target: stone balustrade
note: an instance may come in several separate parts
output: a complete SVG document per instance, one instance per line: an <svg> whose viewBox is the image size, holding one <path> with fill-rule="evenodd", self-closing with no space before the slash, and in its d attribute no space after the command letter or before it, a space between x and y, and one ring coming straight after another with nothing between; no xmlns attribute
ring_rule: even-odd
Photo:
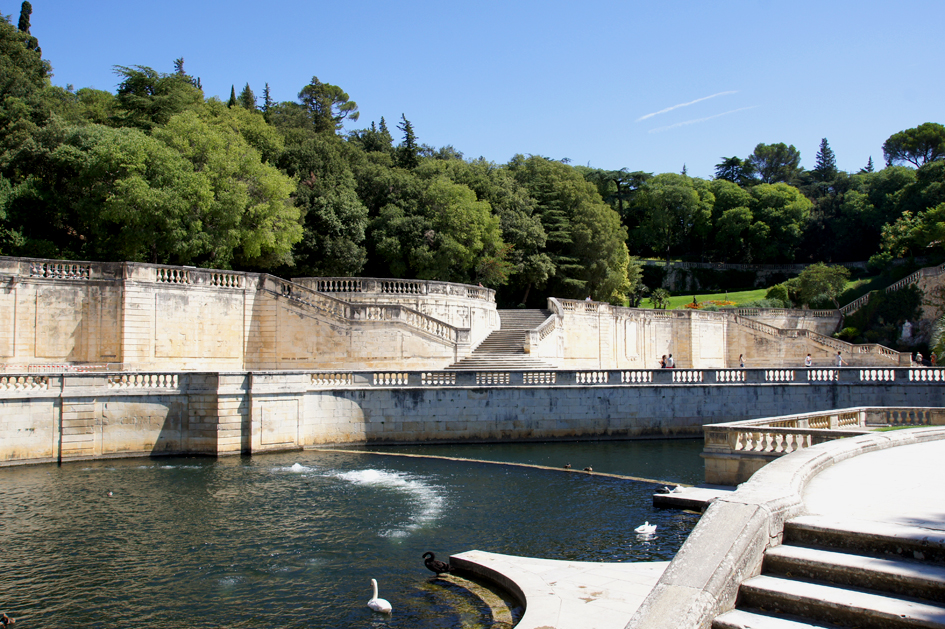
<svg viewBox="0 0 945 629"><path fill-rule="evenodd" d="M293 282L306 286L318 292L327 293L373 295L419 295L446 296L480 300L495 303L495 291L484 287L455 283L424 280L401 279L395 278L305 277L303 278L293 278Z"/></svg>
<svg viewBox="0 0 945 629"><path fill-rule="evenodd" d="M706 482L711 484L736 485L746 481L756 471L769 462L783 455L827 441L863 434L882 424L895 427L945 425L945 408L916 407L857 407L844 409L704 425L704 450L702 455L706 462ZM822 370L829 372L841 370Z"/></svg>
<svg viewBox="0 0 945 629"><path fill-rule="evenodd" d="M134 373L130 374L111 374L107 376L107 387L113 389L166 389L178 388L180 383L179 374L175 373Z"/></svg>
<svg viewBox="0 0 945 629"><path fill-rule="evenodd" d="M933 384L945 382L945 369L927 368L864 369L845 367L825 369L707 369L567 370L545 371L540 370L478 371L471 370L439 371L406 371L395 374L366 371L339 372L317 373L312 376L313 382L323 386L347 387L392 386L414 387L419 386L507 386L544 385L594 387L671 385L682 386L714 386L766 385L789 384L793 386L856 385L894 386L910 384Z"/></svg>
<svg viewBox="0 0 945 629"><path fill-rule="evenodd" d="M18 376L0 376L0 391L22 391L45 390L49 388L49 378L45 376L20 375Z"/></svg>

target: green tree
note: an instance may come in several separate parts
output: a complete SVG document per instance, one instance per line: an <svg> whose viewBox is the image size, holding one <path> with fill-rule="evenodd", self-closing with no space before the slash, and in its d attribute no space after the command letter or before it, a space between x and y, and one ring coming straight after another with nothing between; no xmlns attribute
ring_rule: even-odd
<svg viewBox="0 0 945 629"><path fill-rule="evenodd" d="M547 237L535 209L535 202L521 185L511 177L507 170L480 158L471 162L458 159L426 159L414 171L421 177L427 179L442 175L459 184L465 185L475 192L478 200L488 202L493 212L500 220L502 239L506 246L504 250L486 252L477 266L477 279L488 286L497 287L508 283L510 292L524 291L521 297L507 298L514 304L527 302L532 287L545 285L553 270L551 259L545 251ZM501 293L496 299L507 299Z"/></svg>
<svg viewBox="0 0 945 629"><path fill-rule="evenodd" d="M365 152L380 152L391 153L393 150L392 137L388 131L383 117L381 117L380 128L372 121L370 128L366 129L352 131L347 138L358 146Z"/></svg>
<svg viewBox="0 0 945 629"><path fill-rule="evenodd" d="M816 181L827 182L831 182L838 176L838 169L836 163L835 155L826 138L823 138L816 156L816 165L812 172Z"/></svg>
<svg viewBox="0 0 945 629"><path fill-rule="evenodd" d="M357 121L359 117L358 104L350 99L349 95L337 86L320 82L317 76L313 76L310 84L303 87L298 96L302 104L310 114L316 132L328 132L335 133L342 128L345 120Z"/></svg>
<svg viewBox="0 0 945 629"><path fill-rule="evenodd" d="M398 145L396 153L397 163L400 167L407 169L412 169L420 164L419 149L413 127L409 120L402 113L402 121L397 125L403 134L403 141Z"/></svg>
<svg viewBox="0 0 945 629"><path fill-rule="evenodd" d="M873 161L870 155L866 166L860 170L858 174L863 174L870 173L874 172L874 166Z"/></svg>
<svg viewBox="0 0 945 629"><path fill-rule="evenodd" d="M41 50L38 45L38 40L30 34L30 20L32 12L32 8L31 4L28 0L24 0L21 5L21 10L18 23L18 30L28 36L24 39L24 43L28 49L41 55Z"/></svg>
<svg viewBox="0 0 945 629"><path fill-rule="evenodd" d="M269 113L271 108L274 104L273 99L272 101L269 85L267 82L264 87L263 95L263 99L262 112L267 123L269 122Z"/></svg>
<svg viewBox="0 0 945 629"><path fill-rule="evenodd" d="M30 35L13 27L8 18L0 16L0 172L15 179L17 175L11 170L18 151L24 146L32 143L40 127L45 124L50 114L49 104L44 100L44 94L49 85L50 67L36 47L29 45Z"/></svg>
<svg viewBox="0 0 945 629"><path fill-rule="evenodd" d="M582 298L590 294L597 299L618 304L625 303L629 287L628 276L629 256L626 245L626 232L617 213L603 202L593 185L585 180L577 170L563 163L536 156L528 157L517 155L509 163L507 167L512 175L536 201L536 209L547 236L547 252L555 267L554 275L549 281L549 293L568 298Z"/></svg>
<svg viewBox="0 0 945 629"><path fill-rule="evenodd" d="M257 111L257 98L247 82L243 89L237 98L238 104L245 109L252 111Z"/></svg>
<svg viewBox="0 0 945 629"><path fill-rule="evenodd" d="M136 129L115 129L99 125L61 128L54 124L42 128L28 158L33 174L15 188L10 219L21 244L15 254L86 259L125 260L183 264L192 263L204 249L204 239L201 218L213 199L207 182L181 155Z"/></svg>
<svg viewBox="0 0 945 629"><path fill-rule="evenodd" d="M27 0L24 0L21 5L21 10L18 23L18 30L29 35L30 31L30 19L32 11L31 3Z"/></svg>
<svg viewBox="0 0 945 629"><path fill-rule="evenodd" d="M844 290L850 275L849 269L842 266L832 266L821 263L816 263L805 268L798 277L788 281L796 287L796 292L801 303L807 304L820 299L828 299L832 301L836 308L840 308L837 298Z"/></svg>
<svg viewBox="0 0 945 629"><path fill-rule="evenodd" d="M793 145L788 146L783 143L769 144L760 143L755 148L751 156L746 160L759 181L764 184L785 183L792 183L800 172L800 154Z"/></svg>
<svg viewBox="0 0 945 629"><path fill-rule="evenodd" d="M915 128L905 130L892 135L883 143L883 150L887 165L910 163L917 167L927 163L945 158L945 128L942 124L927 122Z"/></svg>
<svg viewBox="0 0 945 629"><path fill-rule="evenodd" d="M146 66L115 66L115 73L122 78L117 91L117 97L120 108L117 115L117 121L120 126L131 126L147 131L166 124L174 116L203 102L202 92L193 85L190 77L176 73L168 74L160 73Z"/></svg>
<svg viewBox="0 0 945 629"><path fill-rule="evenodd" d="M294 258L300 274L322 276L350 276L359 274L364 268L367 261L367 251L365 241L368 222L368 210L358 197L355 177L350 165L351 159L347 152L354 150L333 134L314 134L290 145L281 155L278 163L283 172L298 180L295 196L295 204L302 211L304 231L301 242L295 247Z"/></svg>
<svg viewBox="0 0 945 629"><path fill-rule="evenodd" d="M685 241L691 236L701 237L707 235L710 224L714 197L706 181L672 173L664 173L653 178L639 191L635 198L635 207L642 216L640 231L644 240L649 243L653 251L665 257L668 265L672 248Z"/></svg>
<svg viewBox="0 0 945 629"><path fill-rule="evenodd" d="M270 165L263 163L258 152L235 131L227 127L208 124L193 110L176 115L163 127L154 130L155 137L190 161L196 171L206 178L212 195L212 201L202 221L206 245L201 262L225 268L232 263L264 268L291 263L291 248L303 237L299 211L291 201L290 196L295 187L292 180Z"/></svg>
<svg viewBox="0 0 945 629"><path fill-rule="evenodd" d="M228 101L227 106L231 108L236 106L238 103L235 91L235 87L231 84L231 93Z"/></svg>
<svg viewBox="0 0 945 629"><path fill-rule="evenodd" d="M812 204L799 190L785 183L755 185L750 191L753 199L751 208L754 219L757 223L753 225L752 247L755 252L753 259L760 261L793 261L797 248L801 241L804 226L809 218Z"/></svg>
<svg viewBox="0 0 945 629"><path fill-rule="evenodd" d="M744 160L734 156L727 158L722 157L723 161L715 165L715 178L725 180L743 186L749 185L753 184L754 166L748 159Z"/></svg>

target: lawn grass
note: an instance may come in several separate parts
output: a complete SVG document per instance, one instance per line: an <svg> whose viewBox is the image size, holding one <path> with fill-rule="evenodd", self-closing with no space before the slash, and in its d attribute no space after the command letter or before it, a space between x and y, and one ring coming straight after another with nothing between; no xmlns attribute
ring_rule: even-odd
<svg viewBox="0 0 945 629"><path fill-rule="evenodd" d="M694 295L699 302L714 300L721 301L725 300L734 301L737 305L765 298L767 288L754 289L756 290L715 293L701 293L670 296L668 309L677 309L684 308L686 304L691 304ZM843 295L848 296L852 294L858 296L875 289L885 287L885 283L880 286L876 283L880 276L872 276L850 280L847 284ZM643 307L652 307L650 300L644 300ZM844 300L842 296L839 302L843 305L854 299Z"/></svg>
<svg viewBox="0 0 945 629"><path fill-rule="evenodd" d="M699 293L695 295L697 301L701 302L711 300L723 301L724 300L732 301L738 304L744 303L764 298L767 291L767 289L762 288L757 290L715 293ZM677 309L684 308L686 304L691 304L693 300L694 295L688 295L670 296L668 309ZM648 300L644 300L644 307L653 307Z"/></svg>

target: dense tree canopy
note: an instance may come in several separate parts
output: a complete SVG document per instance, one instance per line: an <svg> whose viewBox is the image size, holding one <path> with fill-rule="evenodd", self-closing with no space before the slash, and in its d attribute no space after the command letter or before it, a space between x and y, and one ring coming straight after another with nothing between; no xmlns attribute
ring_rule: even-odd
<svg viewBox="0 0 945 629"><path fill-rule="evenodd" d="M477 283L496 288L501 305L544 305L547 295L637 303L645 291L634 255L709 261L765 263L864 260L882 250L884 256L945 254L945 126L931 122L891 135L882 148L888 167L845 173L825 137L810 171L803 169L798 149L787 143L758 144L748 157L722 157L712 181L681 174L591 168L535 156L517 155L504 165L465 157L456 147L422 145L413 123L402 113L392 135L385 118L357 130L358 105L342 88L313 77L293 101L275 102L266 83L258 100L251 85L234 75L230 102L207 96L179 57L168 74L146 66L115 66L119 81L116 91L51 86L51 69L29 27L32 6L26 2L16 27L5 17L0 26L0 255L140 261L273 270L289 275L362 275L429 278Z"/></svg>

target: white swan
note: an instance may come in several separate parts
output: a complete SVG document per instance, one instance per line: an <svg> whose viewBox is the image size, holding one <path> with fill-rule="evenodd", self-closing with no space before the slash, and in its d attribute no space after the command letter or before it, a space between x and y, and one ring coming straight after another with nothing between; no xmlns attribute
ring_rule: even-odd
<svg viewBox="0 0 945 629"><path fill-rule="evenodd" d="M372 578L371 581L373 588L373 597L368 601L367 606L372 610L377 612L388 613L392 613L392 606L387 600L378 598L378 588L377 581Z"/></svg>
<svg viewBox="0 0 945 629"><path fill-rule="evenodd" d="M649 535L650 534L654 534L658 526L654 524L650 524L646 520L645 523L635 528L634 530L636 533Z"/></svg>

